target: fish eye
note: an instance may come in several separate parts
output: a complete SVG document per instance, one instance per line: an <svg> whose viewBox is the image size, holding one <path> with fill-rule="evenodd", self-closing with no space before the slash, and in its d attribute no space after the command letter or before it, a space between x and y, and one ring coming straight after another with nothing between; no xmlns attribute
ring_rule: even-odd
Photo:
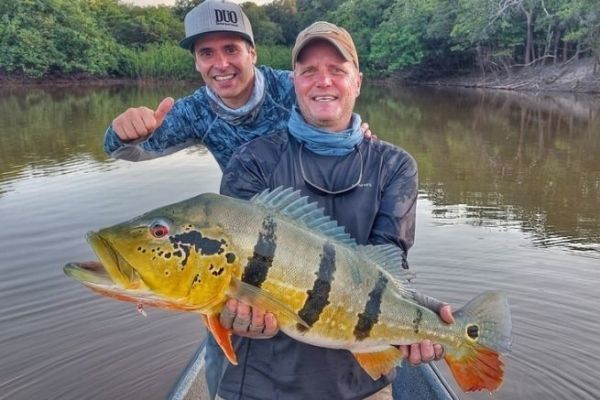
<svg viewBox="0 0 600 400"><path fill-rule="evenodd" d="M150 231L153 237L158 238L162 238L168 235L170 231L169 226L167 222L163 220L155 220L157 221L153 221L150 225Z"/></svg>

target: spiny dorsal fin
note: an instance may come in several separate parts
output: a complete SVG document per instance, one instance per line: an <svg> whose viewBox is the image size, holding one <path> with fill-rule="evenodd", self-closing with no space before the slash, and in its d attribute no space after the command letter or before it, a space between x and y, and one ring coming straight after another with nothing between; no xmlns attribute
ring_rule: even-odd
<svg viewBox="0 0 600 400"><path fill-rule="evenodd" d="M318 206L317 202L310 202L309 198L301 195L299 190L294 191L292 188L284 188L281 186L273 190L266 189L261 193L254 196L249 202L262 206L306 227L327 236L329 240L334 240L353 247L357 245L355 241L345 230L344 227L338 225L337 221L324 214L324 210Z"/></svg>

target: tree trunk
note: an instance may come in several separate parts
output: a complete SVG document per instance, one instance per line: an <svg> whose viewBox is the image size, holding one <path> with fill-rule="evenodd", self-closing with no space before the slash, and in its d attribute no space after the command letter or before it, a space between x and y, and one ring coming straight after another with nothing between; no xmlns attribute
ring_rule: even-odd
<svg viewBox="0 0 600 400"><path fill-rule="evenodd" d="M554 64L556 64L558 60L558 48L560 40L561 34L560 35L560 30L557 30L555 35L554 44L554 48L553 52L554 58Z"/></svg>
<svg viewBox="0 0 600 400"><path fill-rule="evenodd" d="M521 3L520 7L522 11L526 16L527 30L527 34L525 48L524 59L524 64L527 65L535 58L535 53L533 39L533 12L526 10L524 6Z"/></svg>

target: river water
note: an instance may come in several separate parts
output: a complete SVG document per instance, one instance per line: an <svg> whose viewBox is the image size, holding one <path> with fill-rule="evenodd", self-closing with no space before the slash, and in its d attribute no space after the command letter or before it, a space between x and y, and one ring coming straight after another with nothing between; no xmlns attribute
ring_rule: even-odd
<svg viewBox="0 0 600 400"><path fill-rule="evenodd" d="M455 310L484 289L502 289L508 293L513 316L513 351L506 358L505 384L493 399L600 399L600 324L598 316L600 272L600 98L552 94L539 95L469 90L366 86L356 107L376 135L407 149L418 161L421 181L416 242L408 257L419 289L454 305ZM217 191L221 173L211 155L201 148L187 149L165 158L139 163L110 160L102 153L101 140L107 121L130 105L156 105L166 95L178 97L190 91L184 86L65 88L0 89L0 399L164 399L205 333L196 315L149 309L147 318L136 312L135 305L102 299L62 274L64 263L95 258L84 238L87 231L120 222L150 209L208 191ZM466 399L489 399L489 393L462 395Z"/></svg>

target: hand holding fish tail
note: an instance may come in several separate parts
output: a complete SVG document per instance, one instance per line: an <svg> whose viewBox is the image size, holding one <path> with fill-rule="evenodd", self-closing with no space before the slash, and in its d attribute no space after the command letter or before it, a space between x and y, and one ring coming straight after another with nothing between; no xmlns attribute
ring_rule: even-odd
<svg viewBox="0 0 600 400"><path fill-rule="evenodd" d="M265 313L259 309L250 307L249 305L234 299L230 299L224 307L220 315L220 322L224 329L231 330L235 335L256 339L264 339L273 337L279 330L275 317L270 313Z"/></svg>
<svg viewBox="0 0 600 400"><path fill-rule="evenodd" d="M409 362L414 365L418 365L425 362L437 361L443 358L445 351L443 346L438 343L433 343L427 339L422 342L399 346L400 350L402 351ZM438 312L441 318L445 323L450 324L454 322L451 305L439 301L429 296L421 295L417 301L423 305Z"/></svg>
<svg viewBox="0 0 600 400"><path fill-rule="evenodd" d="M425 295L422 293L415 291L413 294L413 298L418 304L438 313L443 321L449 324L454 322L451 307L448 303L442 302L432 297Z"/></svg>

